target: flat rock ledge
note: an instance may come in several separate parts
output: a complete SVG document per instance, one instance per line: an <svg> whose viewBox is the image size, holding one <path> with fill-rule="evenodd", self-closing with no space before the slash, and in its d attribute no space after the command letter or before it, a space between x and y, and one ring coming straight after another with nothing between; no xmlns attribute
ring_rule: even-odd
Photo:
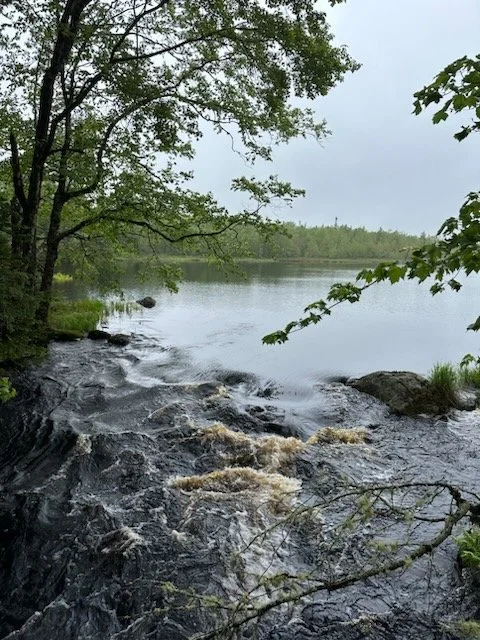
<svg viewBox="0 0 480 640"><path fill-rule="evenodd" d="M413 372L403 371L377 371L355 379L348 380L346 384L362 392L373 396L387 405L391 412L398 415L412 416L420 414L439 415L447 413L450 409L473 410L477 404L475 394L463 392L452 398L438 392L425 377Z"/></svg>

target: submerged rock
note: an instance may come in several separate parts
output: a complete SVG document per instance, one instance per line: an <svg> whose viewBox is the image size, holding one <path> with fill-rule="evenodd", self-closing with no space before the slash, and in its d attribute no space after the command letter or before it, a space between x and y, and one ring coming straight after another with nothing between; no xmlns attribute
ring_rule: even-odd
<svg viewBox="0 0 480 640"><path fill-rule="evenodd" d="M156 301L151 296L147 296L143 298L136 301L137 303L138 304L146 308L152 308L156 305Z"/></svg>
<svg viewBox="0 0 480 640"><path fill-rule="evenodd" d="M351 386L359 391L366 393L375 397L386 404L393 413L401 415L407 415L430 414L435 415L444 413L457 404L435 390L426 378L416 373L405 371L379 371L364 376L360 378L347 381L347 385Z"/></svg>

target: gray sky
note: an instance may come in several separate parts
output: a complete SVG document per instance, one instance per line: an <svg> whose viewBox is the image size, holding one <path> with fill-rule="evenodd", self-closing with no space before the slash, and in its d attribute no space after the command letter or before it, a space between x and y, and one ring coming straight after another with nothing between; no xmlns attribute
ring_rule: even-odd
<svg viewBox="0 0 480 640"><path fill-rule="evenodd" d="M451 134L459 128L451 121L434 126L429 112L416 117L412 115L412 94L430 81L448 63L461 56L480 52L480 0L347 0L346 5L339 5L327 12L338 43L347 45L352 56L363 65L357 73L348 75L343 83L315 103L319 116L326 119L332 134L321 146L310 140L299 140L276 150L273 163L256 167L253 171L231 153L228 141L207 134L198 148L195 188L213 191L221 201L232 207L242 203L228 191L231 178L237 175L267 175L274 173L307 190L306 198L298 200L292 208L273 212L280 218L304 222L309 225L333 224L336 215L340 224L372 228L396 229L413 233L434 233L445 218L457 214L466 193L480 188L480 169L479 164L480 136L470 138L461 143L454 141Z"/></svg>

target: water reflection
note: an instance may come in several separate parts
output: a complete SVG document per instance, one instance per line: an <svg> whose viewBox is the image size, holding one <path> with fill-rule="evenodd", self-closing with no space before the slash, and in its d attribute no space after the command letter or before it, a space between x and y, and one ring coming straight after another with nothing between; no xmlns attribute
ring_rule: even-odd
<svg viewBox="0 0 480 640"><path fill-rule="evenodd" d="M468 278L459 294L449 292L431 298L427 287L408 282L392 286L386 283L368 290L361 303L340 305L332 315L317 326L295 334L285 346L267 347L261 344L262 336L297 318L308 303L325 296L332 282L354 280L357 270L301 264L254 263L242 265L244 273L226 276L210 265L203 263L185 263L184 279L178 294L171 294L154 282L140 282L137 267L130 265L121 278L126 299L135 299L151 294L159 301L155 309L142 311L130 318L112 317L111 329L144 334L159 340L163 344L185 348L199 366L228 368L249 371L293 385L298 381L313 380L331 375L359 375L376 369L408 369L426 373L436 361L458 361L467 352L477 353L477 336L465 328L476 316L472 303L480 291L478 278ZM70 295L80 296L86 293L67 285Z"/></svg>

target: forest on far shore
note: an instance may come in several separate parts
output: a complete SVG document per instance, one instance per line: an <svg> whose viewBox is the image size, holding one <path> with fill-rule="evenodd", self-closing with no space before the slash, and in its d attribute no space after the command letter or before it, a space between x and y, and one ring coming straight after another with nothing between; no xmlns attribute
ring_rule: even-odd
<svg viewBox="0 0 480 640"><path fill-rule="evenodd" d="M267 242L254 227L242 227L229 234L228 241L226 236L223 241L229 244L229 253L236 258L272 259L345 260L369 259L382 260L399 260L408 258L410 249L418 247L429 241L425 234L416 236L394 231L380 229L376 231L370 231L363 227L353 228L346 225L309 227L300 223L289 222L285 224L286 233L276 232ZM208 247L204 245L179 245L160 240L156 248L156 253L167 256L208 256Z"/></svg>

